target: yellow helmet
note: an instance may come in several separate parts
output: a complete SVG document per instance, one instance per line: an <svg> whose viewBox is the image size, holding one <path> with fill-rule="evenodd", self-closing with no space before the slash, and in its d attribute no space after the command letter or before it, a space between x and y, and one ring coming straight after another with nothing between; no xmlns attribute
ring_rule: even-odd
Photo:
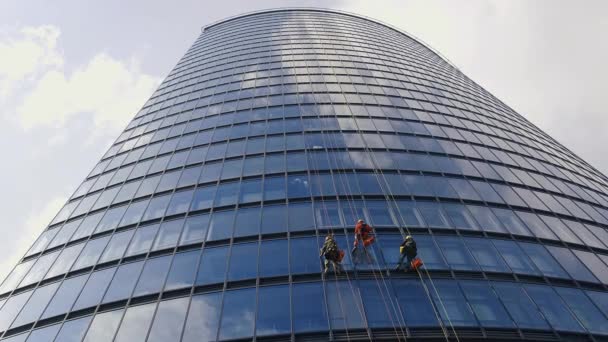
<svg viewBox="0 0 608 342"><path fill-rule="evenodd" d="M405 237L405 240L412 240L413 239L412 236L409 235Z"/></svg>

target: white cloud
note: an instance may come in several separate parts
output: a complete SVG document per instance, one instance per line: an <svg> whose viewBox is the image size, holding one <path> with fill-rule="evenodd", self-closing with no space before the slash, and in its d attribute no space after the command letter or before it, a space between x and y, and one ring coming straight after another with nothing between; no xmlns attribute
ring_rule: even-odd
<svg viewBox="0 0 608 342"><path fill-rule="evenodd" d="M57 40L60 35L59 29L53 26L42 26L38 27L26 27L19 30L7 29L0 31L0 56L2 56L2 63L0 63L0 99L5 99L11 95L17 88L21 86L26 79L42 69L48 67L59 67L63 65L63 59L61 51L56 46Z"/></svg>
<svg viewBox="0 0 608 342"><path fill-rule="evenodd" d="M42 209L36 208L31 210L21 230L16 234L14 239L0 239L0 250L4 255L0 260L0 282L7 276L11 269L25 253L40 233L51 221L67 200L67 196L56 196L50 199Z"/></svg>
<svg viewBox="0 0 608 342"><path fill-rule="evenodd" d="M50 70L40 77L31 91L17 108L17 114L25 128L30 128L37 125L62 124L70 116L83 113L93 113L95 124L101 126L108 124L118 127L124 127L131 117L145 101L159 83L159 79L141 72L135 60L126 63L114 59L106 54L102 53L97 55L86 65L78 68L73 73L68 74L62 70Z"/></svg>
<svg viewBox="0 0 608 342"><path fill-rule="evenodd" d="M160 82L160 78L143 72L139 66L138 59L134 57L127 60L120 60L100 51L84 62L76 64L66 58L61 47L60 28L52 26L40 26L0 30L0 140L5 148L3 164L17 166L4 171L3 180L10 179L3 187L6 195L4 199L0 198L0 214L7 219L0 226L0 231L6 238L0 240L0 280L18 260L61 207L67 197L66 193L74 190L77 181L100 155L111 139L116 137L154 90Z"/></svg>

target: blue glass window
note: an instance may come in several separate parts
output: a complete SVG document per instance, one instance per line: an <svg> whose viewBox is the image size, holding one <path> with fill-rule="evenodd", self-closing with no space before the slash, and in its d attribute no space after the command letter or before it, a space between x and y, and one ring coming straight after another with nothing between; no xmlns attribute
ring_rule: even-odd
<svg viewBox="0 0 608 342"><path fill-rule="evenodd" d="M192 167L184 169L180 178L177 186L179 187L183 187L187 186L194 185L196 184L200 176L202 168L198 166L194 167Z"/></svg>
<svg viewBox="0 0 608 342"><path fill-rule="evenodd" d="M241 190L239 199L239 203L257 202L262 200L262 179L252 179L254 180L249 180L241 182Z"/></svg>
<svg viewBox="0 0 608 342"><path fill-rule="evenodd" d="M257 274L258 246L258 242L254 243L236 244L232 246L229 269L228 270L228 280L230 281L246 279L255 278Z"/></svg>
<svg viewBox="0 0 608 342"><path fill-rule="evenodd" d="M536 236L540 238L550 239L557 240L557 238L546 225L542 222L538 216L532 213L522 212L516 212L517 214L527 226L532 233Z"/></svg>
<svg viewBox="0 0 608 342"><path fill-rule="evenodd" d="M172 195L163 195L165 196L156 197L152 198L148 207L142 219L143 220L149 220L159 218L163 216L170 200Z"/></svg>
<svg viewBox="0 0 608 342"><path fill-rule="evenodd" d="M521 247L532 260L540 271L546 276L550 277L569 278L569 277L563 269L555 260L551 255L545 248L544 246L538 244L524 243L520 243Z"/></svg>
<svg viewBox="0 0 608 342"><path fill-rule="evenodd" d="M61 328L57 336L54 341L57 342L79 342L82 340L92 318L92 316L88 316L74 320L66 321Z"/></svg>
<svg viewBox="0 0 608 342"><path fill-rule="evenodd" d="M289 176L287 179L287 193L289 198L293 198L308 197L310 196L310 184L307 175L299 175L295 176Z"/></svg>
<svg viewBox="0 0 608 342"><path fill-rule="evenodd" d="M184 330L182 341L187 342L212 341L216 339L220 316L222 293L220 292L193 296L192 299L188 315Z"/></svg>
<svg viewBox="0 0 608 342"><path fill-rule="evenodd" d="M219 178L223 164L220 162L215 162L217 163L206 164L204 165L201 176L198 183L202 183L213 182L219 179Z"/></svg>
<svg viewBox="0 0 608 342"><path fill-rule="evenodd" d="M315 216L316 222L318 227L337 227L343 225L342 220L340 214L340 207L338 202L334 201L329 201L321 200L316 202L314 206L315 212ZM351 213L350 210L355 211L352 207L351 201L344 204L342 209L347 217L352 215L347 216L346 212ZM363 217L363 213L360 207L358 211L361 214L357 217ZM356 222L355 218L352 222Z"/></svg>
<svg viewBox="0 0 608 342"><path fill-rule="evenodd" d="M474 259L459 237L439 236L435 239L446 259L452 269L461 270L478 270L478 266Z"/></svg>
<svg viewBox="0 0 608 342"><path fill-rule="evenodd" d="M465 206L457 204L443 204L443 208L449 220L454 228L468 230L479 230L476 224L467 210Z"/></svg>
<svg viewBox="0 0 608 342"><path fill-rule="evenodd" d="M245 176L260 175L264 173L264 157L262 156L259 156L255 157L249 157L245 158L243 169L243 176Z"/></svg>
<svg viewBox="0 0 608 342"><path fill-rule="evenodd" d="M171 199L165 215L169 216L186 212L190 206L191 200L193 196L194 190L187 190L185 191L176 192Z"/></svg>
<svg viewBox="0 0 608 342"><path fill-rule="evenodd" d="M32 331L30 335L27 340L27 342L49 342L53 341L61 325L59 323L54 325L48 326L43 328ZM11 342L7 339L3 341Z"/></svg>
<svg viewBox="0 0 608 342"><path fill-rule="evenodd" d="M537 304L544 316L555 329L569 331L584 331L584 330L564 304L560 298L551 287L540 285L525 285L526 292L529 294L533 301Z"/></svg>
<svg viewBox="0 0 608 342"><path fill-rule="evenodd" d="M149 250L159 229L159 224L155 224L151 225L143 226L138 227L132 240L126 252L126 256L130 256L143 253L147 253Z"/></svg>
<svg viewBox="0 0 608 342"><path fill-rule="evenodd" d="M177 170L179 171L168 172L163 175L155 192L161 192L174 189L177 185L179 178L181 174L181 170Z"/></svg>
<svg viewBox="0 0 608 342"><path fill-rule="evenodd" d="M184 224L184 219L176 219L178 220L165 221L160 225L159 231L153 244L152 250L159 250L164 248L173 247L176 245Z"/></svg>
<svg viewBox="0 0 608 342"><path fill-rule="evenodd" d="M262 221L261 230L262 234L270 233L287 232L287 211L285 205L273 205L263 207L262 214Z"/></svg>
<svg viewBox="0 0 608 342"><path fill-rule="evenodd" d="M494 282L493 286L498 296L514 321L521 328L526 329L548 329L548 325L539 311L537 307L523 290L522 286L520 284L504 282Z"/></svg>
<svg viewBox="0 0 608 342"><path fill-rule="evenodd" d="M183 245L200 242L204 241L207 231L210 215L199 215L188 217L185 222L182 235L180 239L180 245Z"/></svg>
<svg viewBox="0 0 608 342"><path fill-rule="evenodd" d="M332 329L343 329L364 328L364 310L359 291L355 284L348 282L339 281L341 282L326 282L328 312L330 323Z"/></svg>
<svg viewBox="0 0 608 342"><path fill-rule="evenodd" d="M228 291L225 292L219 336L220 339L233 339L247 337L253 335L255 313L256 293L256 288L243 289Z"/></svg>
<svg viewBox="0 0 608 342"><path fill-rule="evenodd" d="M124 310L121 309L102 313L96 315L93 320L89 328L83 341L87 342L108 341L112 341L115 333L121 320Z"/></svg>
<svg viewBox="0 0 608 342"><path fill-rule="evenodd" d="M391 302L393 294L388 292L388 288L378 281L368 281L360 281L361 293L367 320L367 326L372 327L391 328L402 324L400 320L399 313L394 311L396 306Z"/></svg>
<svg viewBox="0 0 608 342"><path fill-rule="evenodd" d="M408 326L429 326L438 325L435 310L421 282L412 280L397 280L393 282L396 294L401 311L402 316Z"/></svg>
<svg viewBox="0 0 608 342"><path fill-rule="evenodd" d="M196 281L196 285L203 285L223 282L225 278L225 274L227 266L228 254L228 247L218 247L214 248L206 248L203 250Z"/></svg>
<svg viewBox="0 0 608 342"><path fill-rule="evenodd" d="M592 333L605 334L608 332L608 321L604 315L589 299L582 290L571 288L555 287L555 289L582 324L586 328Z"/></svg>
<svg viewBox="0 0 608 342"><path fill-rule="evenodd" d="M197 250L188 252L176 254L173 260L165 285L165 291L192 286L194 281L195 273L201 252Z"/></svg>
<svg viewBox="0 0 608 342"><path fill-rule="evenodd" d="M285 198L286 197L285 190L285 179L282 177L270 177L265 179L264 184L264 200L267 201Z"/></svg>
<svg viewBox="0 0 608 342"><path fill-rule="evenodd" d="M214 205L215 207L236 204L237 202L237 197L240 184L239 182L232 182L228 183L224 183L218 186Z"/></svg>
<svg viewBox="0 0 608 342"><path fill-rule="evenodd" d="M445 217L439 204L435 202L417 202L417 209L423 218L426 223L429 227L440 228L448 228L449 225Z"/></svg>
<svg viewBox="0 0 608 342"><path fill-rule="evenodd" d="M94 265L96 263L107 244L110 239L110 236L106 236L88 241L72 268L74 270Z"/></svg>
<svg viewBox="0 0 608 342"><path fill-rule="evenodd" d="M46 318L61 314L68 312L71 307L74 303L77 297L84 285L89 275L83 275L77 277L69 278L64 281L59 288L43 314L41 318Z"/></svg>
<svg viewBox="0 0 608 342"><path fill-rule="evenodd" d="M325 302L323 293L323 289L320 283L300 283L293 285L292 291L293 313L293 328L296 333L300 332L323 331L328 329L327 324L327 314L325 308Z"/></svg>
<svg viewBox="0 0 608 342"><path fill-rule="evenodd" d="M604 263L594 254L589 252L577 250L572 249L572 253L573 251L578 257L591 271L602 283L608 284L608 269Z"/></svg>
<svg viewBox="0 0 608 342"><path fill-rule="evenodd" d="M497 272L511 272L505 262L491 243L487 239L477 238L465 238L464 240L478 263L484 271Z"/></svg>
<svg viewBox="0 0 608 342"><path fill-rule="evenodd" d="M8 299L0 312L0 330L4 331L8 328L15 317L23 307L30 297L34 291L28 291L11 297Z"/></svg>
<svg viewBox="0 0 608 342"><path fill-rule="evenodd" d="M513 272L526 274L539 275L540 273L534 265L532 261L524 252L516 242L504 240L492 240L494 245Z"/></svg>
<svg viewBox="0 0 608 342"><path fill-rule="evenodd" d="M464 326L477 326L477 322L456 282L449 280L436 280L434 282L437 292L431 290L430 292L434 302L445 325Z"/></svg>
<svg viewBox="0 0 608 342"><path fill-rule="evenodd" d="M235 231L234 236L239 237L259 234L261 221L260 216L261 212L261 208L257 207L253 207L251 208L241 208L237 211L235 223Z"/></svg>
<svg viewBox="0 0 608 342"><path fill-rule="evenodd" d="M147 332L147 330L151 323L156 307L156 303L140 305L137 306L128 307L122 320L122 322L114 340L112 341L121 342L126 342L135 341L140 339L143 331Z"/></svg>
<svg viewBox="0 0 608 342"><path fill-rule="evenodd" d="M98 262L100 263L120 258L124 253L133 235L134 235L135 229L132 229L125 231L114 234L111 239Z"/></svg>
<svg viewBox="0 0 608 342"><path fill-rule="evenodd" d="M30 297L26 304L22 307L20 312L10 327L17 327L34 321L39 318L59 286L59 282L55 282L55 283L37 288Z"/></svg>
<svg viewBox="0 0 608 342"><path fill-rule="evenodd" d="M188 307L189 298L185 297L161 302L158 307L150 333L147 341L152 342L156 341L161 342L172 340L181 335L184 321L186 317L186 311Z"/></svg>
<svg viewBox="0 0 608 342"><path fill-rule="evenodd" d="M290 305L289 287L285 285L260 287L258 295L258 311L256 323L256 335L260 336L282 334L286 334L291 332Z"/></svg>
<svg viewBox="0 0 608 342"><path fill-rule="evenodd" d="M134 288L144 263L143 261L139 262L120 265L103 299L102 303L107 303L128 298Z"/></svg>
<svg viewBox="0 0 608 342"><path fill-rule="evenodd" d="M83 248L85 243L81 243L76 245L65 248L58 257L53 265L43 279L48 279L61 274L68 272Z"/></svg>
<svg viewBox="0 0 608 342"><path fill-rule="evenodd" d="M198 188L195 192L190 210L195 211L193 210L198 210L210 208L212 205L216 190L216 186L207 186Z"/></svg>
<svg viewBox="0 0 608 342"><path fill-rule="evenodd" d="M489 327L511 328L514 327L513 322L494 292L487 282L473 281L462 281L461 284L462 289L472 309L482 326Z"/></svg>
<svg viewBox="0 0 608 342"><path fill-rule="evenodd" d="M416 208L416 203L409 201L398 201L395 210L396 214L401 225L408 227L424 227L424 223L422 222L417 209Z"/></svg>
<svg viewBox="0 0 608 342"><path fill-rule="evenodd" d="M480 226L482 230L489 232L507 233L507 230L503 226L499 219L493 213L490 208L478 206L466 206L471 213L476 221Z"/></svg>
<svg viewBox="0 0 608 342"><path fill-rule="evenodd" d="M237 178L241 176L243 165L243 159L235 159L237 160L233 160L225 161L224 163L224 167L223 167L220 179L224 179Z"/></svg>
<svg viewBox="0 0 608 342"><path fill-rule="evenodd" d="M294 239L290 239L290 269L292 274L309 273L316 273L320 271L320 266L319 249L320 249L315 238L296 238Z"/></svg>
<svg viewBox="0 0 608 342"><path fill-rule="evenodd" d="M424 262L426 268L433 269L448 269L447 265L439 249L435 244L431 236L419 235L421 236L413 236L417 244L418 255ZM394 254L394 246L391 246Z"/></svg>
<svg viewBox="0 0 608 342"><path fill-rule="evenodd" d="M60 253L59 251L44 255L38 258L36 262L22 281L19 285L21 287L35 283L42 279Z"/></svg>
<svg viewBox="0 0 608 342"><path fill-rule="evenodd" d="M532 235L520 219L515 215L513 211L505 209L492 208L492 210L504 226L510 233L515 235L530 236Z"/></svg>
<svg viewBox="0 0 608 342"><path fill-rule="evenodd" d="M162 288L172 260L172 255L166 256L148 259L145 264L141 275L136 286L133 296L137 296L150 294L159 292Z"/></svg>
<svg viewBox="0 0 608 342"><path fill-rule="evenodd" d="M569 249L552 246L545 246L548 250L559 263L570 275L574 279L591 282L598 282L598 281L585 266L578 259Z"/></svg>
<svg viewBox="0 0 608 342"><path fill-rule="evenodd" d="M96 233L105 231L113 229L117 227L123 215L127 208L127 205L122 206L110 209L107 211L102 219L99 223L95 231Z"/></svg>
<svg viewBox="0 0 608 342"><path fill-rule="evenodd" d="M259 264L258 268L260 277L269 277L283 275L287 275L289 270L288 259L288 244L287 240L270 240L268 241L262 241L259 253Z"/></svg>
<svg viewBox="0 0 608 342"><path fill-rule="evenodd" d="M304 203L290 203L288 207L288 227L290 232L307 230L314 229L314 218L313 214L312 205L309 201Z"/></svg>
<svg viewBox="0 0 608 342"><path fill-rule="evenodd" d="M215 212L212 214L209 226L209 231L207 241L221 240L230 238L232 236L234 220L234 210L230 210L226 211Z"/></svg>
<svg viewBox="0 0 608 342"><path fill-rule="evenodd" d="M96 305L100 302L117 268L110 268L92 273L72 310L77 310Z"/></svg>

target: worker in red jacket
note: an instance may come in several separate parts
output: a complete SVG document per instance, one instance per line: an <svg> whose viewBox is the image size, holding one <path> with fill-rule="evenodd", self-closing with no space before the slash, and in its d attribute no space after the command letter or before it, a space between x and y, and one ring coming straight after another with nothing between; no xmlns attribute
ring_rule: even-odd
<svg viewBox="0 0 608 342"><path fill-rule="evenodd" d="M361 219L359 219L355 227L355 237L354 246L357 247L361 239L362 245L366 247L372 243L376 239L371 235L372 231L372 227L370 226Z"/></svg>

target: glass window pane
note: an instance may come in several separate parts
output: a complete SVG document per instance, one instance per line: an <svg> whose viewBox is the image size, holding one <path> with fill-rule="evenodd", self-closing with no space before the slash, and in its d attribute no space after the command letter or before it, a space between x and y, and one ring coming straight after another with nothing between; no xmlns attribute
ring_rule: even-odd
<svg viewBox="0 0 608 342"><path fill-rule="evenodd" d="M328 329L327 324L327 314L325 308L325 302L323 293L323 289L320 283L301 283L293 285L292 291L294 332L298 333L300 332L323 331Z"/></svg>
<svg viewBox="0 0 608 342"><path fill-rule="evenodd" d="M217 240L228 239L232 237L234 220L234 211L232 210L226 211L214 212L211 217L208 236L206 241L213 241Z"/></svg>
<svg viewBox="0 0 608 342"><path fill-rule="evenodd" d="M97 261L108 243L110 239L110 236L106 236L104 237L95 239L88 241L85 247L78 258L78 259L74 264L72 268L74 270L94 265Z"/></svg>
<svg viewBox="0 0 608 342"><path fill-rule="evenodd" d="M214 197L215 197L216 187L215 185L209 185L211 186L200 187L195 191L190 210L194 211L196 210L207 209L212 206Z"/></svg>
<svg viewBox="0 0 608 342"><path fill-rule="evenodd" d="M471 281L463 281L460 283L463 291L472 309L482 326L491 327L511 328L515 326L494 292L489 286L487 282Z"/></svg>
<svg viewBox="0 0 608 342"><path fill-rule="evenodd" d="M23 306L28 300L34 291L29 291L27 292L21 293L15 296L10 297L0 311L0 331L6 330L10 325Z"/></svg>
<svg viewBox="0 0 608 342"><path fill-rule="evenodd" d="M184 191L176 192L172 197L166 212L165 215L168 216L186 212L190 206L191 200L193 196L194 190L188 190Z"/></svg>
<svg viewBox="0 0 608 342"><path fill-rule="evenodd" d="M282 275L287 275L289 270L288 263L288 244L287 240L272 240L261 242L259 261L259 277L268 277Z"/></svg>
<svg viewBox="0 0 608 342"><path fill-rule="evenodd" d="M527 243L520 243L521 247L532 260L540 271L546 276L550 277L569 278L569 277L563 269L555 260L547 250L542 245Z"/></svg>
<svg viewBox="0 0 608 342"><path fill-rule="evenodd" d="M114 311L106 312L96 315L93 320L89 328L85 337L84 342L93 342L112 341L112 340L117 329L124 310L116 310Z"/></svg>
<svg viewBox="0 0 608 342"><path fill-rule="evenodd" d="M232 246L230 261L230 265L228 271L228 280L231 281L255 278L257 273L258 243L254 243L236 244Z"/></svg>
<svg viewBox="0 0 608 342"><path fill-rule="evenodd" d="M173 260L165 286L165 291L192 286L194 281L195 273L200 255L200 250L199 250L176 254Z"/></svg>
<svg viewBox="0 0 608 342"><path fill-rule="evenodd" d="M107 303L128 298L131 294L137 280L142 269L144 262L140 260L140 262L125 264L119 266L117 271L108 290L103 299L103 303Z"/></svg>
<svg viewBox="0 0 608 342"><path fill-rule="evenodd" d="M21 311L14 321L11 327L17 327L34 321L38 319L51 299L51 298L59 286L59 282L54 282L56 283L37 288L29 299L26 305L21 310Z"/></svg>
<svg viewBox="0 0 608 342"><path fill-rule="evenodd" d="M54 325L45 327L41 329L34 330L30 335L27 340L27 342L52 342L54 339L61 326L59 323ZM6 341L8 340L3 340Z"/></svg>
<svg viewBox="0 0 608 342"><path fill-rule="evenodd" d="M204 241L207 234L207 230L210 217L210 215L198 215L196 216L189 216L186 220L180 240L180 245L184 245L194 243L198 243Z"/></svg>
<svg viewBox="0 0 608 342"><path fill-rule="evenodd" d="M273 233L287 232L287 211L285 205L273 205L263 207L262 216L261 234Z"/></svg>
<svg viewBox="0 0 608 342"><path fill-rule="evenodd" d="M111 239L101 257L99 261L100 263L116 259L121 258L125 251L132 237L136 230L134 229L129 230L114 234Z"/></svg>
<svg viewBox="0 0 608 342"><path fill-rule="evenodd" d="M282 334L287 334L291 332L290 303L289 287L285 285L276 286L260 287L258 295L258 310L256 322L256 335L260 336Z"/></svg>
<svg viewBox="0 0 608 342"><path fill-rule="evenodd" d="M256 235L258 235L260 231L261 217L261 207L253 207L251 208L240 208L237 212L235 223L235 231L234 236L238 237Z"/></svg>
<svg viewBox="0 0 608 342"><path fill-rule="evenodd" d="M74 311L99 304L115 272L116 268L110 268L92 273L72 310Z"/></svg>
<svg viewBox="0 0 608 342"><path fill-rule="evenodd" d="M145 339L145 333L146 333L154 315L154 311L156 307L156 303L141 305L127 308L127 309L117 334L114 340L116 342L124 342L141 341Z"/></svg>
<svg viewBox="0 0 608 342"><path fill-rule="evenodd" d="M55 342L79 342L82 340L92 318L92 316L89 316L81 318L75 320L67 321L63 324L59 333L55 339Z"/></svg>
<svg viewBox="0 0 608 342"><path fill-rule="evenodd" d="M548 325L536 306L523 290L520 284L501 282L494 282L493 286L499 297L509 313L519 327L525 329L548 329Z"/></svg>
<svg viewBox="0 0 608 342"><path fill-rule="evenodd" d="M219 338L222 339L232 339L248 337L253 335L255 313L256 293L256 288L227 291L225 293Z"/></svg>
<svg viewBox="0 0 608 342"><path fill-rule="evenodd" d="M364 328L363 309L363 305L357 286L348 282L339 281L341 282L330 282L326 283L328 313L329 313L330 324L332 329L343 329Z"/></svg>
<svg viewBox="0 0 608 342"><path fill-rule="evenodd" d="M77 297L84 285L89 275L81 275L81 276L70 278L63 281L41 318L46 318L61 314L68 312L74 303Z"/></svg>
<svg viewBox="0 0 608 342"><path fill-rule="evenodd" d="M133 238L132 239L128 248L125 255L130 256L143 253L147 253L149 250L159 229L159 224L151 224L153 225L142 226L138 227Z"/></svg>
<svg viewBox="0 0 608 342"><path fill-rule="evenodd" d="M220 316L222 293L218 292L219 293L213 293L194 296L193 295L186 323L182 342L189 342L212 341L216 339Z"/></svg>
<svg viewBox="0 0 608 342"><path fill-rule="evenodd" d="M414 280L397 280L393 282L398 300L405 323L409 326L435 326L439 325L433 304L430 301L424 286L420 281Z"/></svg>
<svg viewBox="0 0 608 342"><path fill-rule="evenodd" d="M463 243L461 239L457 237L441 236L437 236L436 241L440 249L451 268L459 270L478 270L479 268L477 264Z"/></svg>
<svg viewBox="0 0 608 342"><path fill-rule="evenodd" d="M540 275L540 273L532 261L523 251L517 243L513 241L501 240L492 240L494 245L513 272L525 274Z"/></svg>
<svg viewBox="0 0 608 342"><path fill-rule="evenodd" d="M546 247L559 263L570 275L574 279L591 282L599 282L591 273L579 260L569 249L552 246L546 246Z"/></svg>
<svg viewBox="0 0 608 342"><path fill-rule="evenodd" d="M262 200L262 179L252 179L254 180L249 180L241 182L241 188L239 198L239 203L257 202Z"/></svg>
<svg viewBox="0 0 608 342"><path fill-rule="evenodd" d="M478 263L484 271L497 272L510 272L508 267L492 244L486 239L478 238L465 238L464 240Z"/></svg>
<svg viewBox="0 0 608 342"><path fill-rule="evenodd" d="M360 282L362 298L367 319L368 327L389 328L398 326L402 324L398 313L394 311L395 307L392 301L393 294L388 292L388 287L377 281L366 280Z"/></svg>
<svg viewBox="0 0 608 342"><path fill-rule="evenodd" d="M45 276L44 278L47 279L68 272L83 248L85 244L80 242L79 244L68 247L63 250L53 265L53 266Z"/></svg>
<svg viewBox="0 0 608 342"><path fill-rule="evenodd" d="M161 342L170 341L180 337L190 298L186 297L166 301L162 301L159 305L147 342Z"/></svg>
<svg viewBox="0 0 608 342"><path fill-rule="evenodd" d="M217 283L222 283L224 282L228 256L228 247L218 247L216 248L205 248L202 254L202 258L200 262L196 283L196 285L201 285Z"/></svg>
<svg viewBox="0 0 608 342"><path fill-rule="evenodd" d="M545 317L554 328L558 330L573 331L585 331L576 320L553 289L549 287L541 285L531 285L527 284L525 287L526 291L538 306Z"/></svg>
<svg viewBox="0 0 608 342"><path fill-rule="evenodd" d="M434 281L437 292L431 290L430 292L436 307L441 308L439 311L441 317L445 325L464 326L477 326L477 322L456 282L449 280L437 280L439 281Z"/></svg>
<svg viewBox="0 0 608 342"><path fill-rule="evenodd" d="M320 248L315 238L296 238L294 239L290 239L290 269L292 274L311 273L316 273L320 272L320 260L318 252Z"/></svg>
<svg viewBox="0 0 608 342"><path fill-rule="evenodd" d="M152 248L153 251L176 246L184 223L184 219L176 219L178 220L164 221L160 227Z"/></svg>
<svg viewBox="0 0 608 342"><path fill-rule="evenodd" d="M605 335L608 331L608 321L602 313L589 299L580 289L556 287L555 289L579 320L590 332Z"/></svg>
<svg viewBox="0 0 608 342"><path fill-rule="evenodd" d="M159 292L162 288L171 263L172 255L149 259L146 262L134 292L132 296L137 296L150 294Z"/></svg>

